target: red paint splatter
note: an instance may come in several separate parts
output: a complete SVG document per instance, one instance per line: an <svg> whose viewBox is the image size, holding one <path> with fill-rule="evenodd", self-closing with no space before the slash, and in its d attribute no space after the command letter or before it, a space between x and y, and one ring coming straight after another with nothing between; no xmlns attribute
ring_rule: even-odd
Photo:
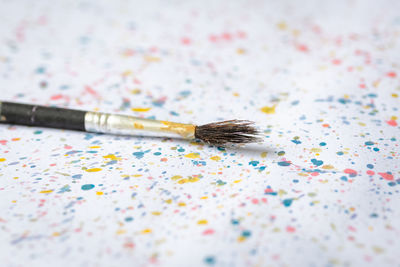
<svg viewBox="0 0 400 267"><path fill-rule="evenodd" d="M362 83L362 84L359 85L360 88L365 89L366 87L366 85Z"/></svg>
<svg viewBox="0 0 400 267"><path fill-rule="evenodd" d="M387 76L391 78L394 78L398 75L394 72L389 72L388 71Z"/></svg>
<svg viewBox="0 0 400 267"><path fill-rule="evenodd" d="M72 146L66 145L64 145L64 148L67 149L72 149Z"/></svg>
<svg viewBox="0 0 400 267"><path fill-rule="evenodd" d="M63 98L64 96L62 94L59 94L51 96L51 98L49 99L54 100L58 100Z"/></svg>
<svg viewBox="0 0 400 267"><path fill-rule="evenodd" d="M339 59L333 59L332 62L332 64L337 65L339 65L343 62Z"/></svg>
<svg viewBox="0 0 400 267"><path fill-rule="evenodd" d="M7 141L8 140L0 140L0 144L5 145L6 145Z"/></svg>
<svg viewBox="0 0 400 267"><path fill-rule="evenodd" d="M258 204L259 202L259 200L254 198L253 200L252 198L252 203L254 204Z"/></svg>
<svg viewBox="0 0 400 267"><path fill-rule="evenodd" d="M208 229L204 230L202 234L205 235L210 235L215 233L216 232L212 229Z"/></svg>
<svg viewBox="0 0 400 267"><path fill-rule="evenodd" d="M371 176L372 176L376 173L374 171L370 170L369 169L366 173Z"/></svg>
<svg viewBox="0 0 400 267"><path fill-rule="evenodd" d="M390 121L386 121L388 125L393 126L397 126L398 125L396 121L394 120L388 120Z"/></svg>
<svg viewBox="0 0 400 267"><path fill-rule="evenodd" d="M357 174L357 172L355 170L351 169L346 169L345 168L344 173L348 174L352 176L356 176Z"/></svg>
<svg viewBox="0 0 400 267"><path fill-rule="evenodd" d="M377 173L384 179L390 181L394 180L394 178L392 174L388 173Z"/></svg>

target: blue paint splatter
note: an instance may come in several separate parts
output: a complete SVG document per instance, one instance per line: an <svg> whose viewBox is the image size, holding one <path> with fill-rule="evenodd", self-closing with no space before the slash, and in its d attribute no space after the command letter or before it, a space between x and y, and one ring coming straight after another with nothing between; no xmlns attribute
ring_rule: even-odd
<svg viewBox="0 0 400 267"><path fill-rule="evenodd" d="M279 164L277 165L282 166L290 166L290 163L285 161L282 161L277 163Z"/></svg>
<svg viewBox="0 0 400 267"><path fill-rule="evenodd" d="M316 166L321 166L323 163L323 161L315 159L311 159L311 162Z"/></svg>
<svg viewBox="0 0 400 267"><path fill-rule="evenodd" d="M250 160L249 165L256 166L259 164L259 161L251 161Z"/></svg>
<svg viewBox="0 0 400 267"><path fill-rule="evenodd" d="M282 202L285 207L287 207L291 206L291 205L293 201L293 199L284 199Z"/></svg>
<svg viewBox="0 0 400 267"><path fill-rule="evenodd" d="M94 188L96 186L92 184L84 184L86 185L82 185L81 188L83 190L90 190Z"/></svg>

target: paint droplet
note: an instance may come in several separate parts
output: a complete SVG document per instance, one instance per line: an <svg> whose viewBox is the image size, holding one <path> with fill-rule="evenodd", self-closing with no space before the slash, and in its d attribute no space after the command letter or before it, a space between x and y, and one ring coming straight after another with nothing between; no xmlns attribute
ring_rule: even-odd
<svg viewBox="0 0 400 267"><path fill-rule="evenodd" d="M249 165L256 166L259 164L259 161L251 161L250 160Z"/></svg>
<svg viewBox="0 0 400 267"><path fill-rule="evenodd" d="M141 231L142 234L147 234L152 233L152 230L148 228Z"/></svg>
<svg viewBox="0 0 400 267"><path fill-rule="evenodd" d="M4 158L0 158L0 162L3 162L7 160Z"/></svg>
<svg viewBox="0 0 400 267"><path fill-rule="evenodd" d="M133 217L126 217L125 220L126 222L130 222L133 221Z"/></svg>
<svg viewBox="0 0 400 267"><path fill-rule="evenodd" d="M285 207L287 207L291 206L291 205L293 201L293 199L284 199L282 202Z"/></svg>
<svg viewBox="0 0 400 267"><path fill-rule="evenodd" d="M44 190L40 191L40 193L47 194L53 192L53 190Z"/></svg>
<svg viewBox="0 0 400 267"><path fill-rule="evenodd" d="M221 159L222 158L218 156L214 156L209 159L216 161L220 161Z"/></svg>
<svg viewBox="0 0 400 267"><path fill-rule="evenodd" d="M273 114L275 113L275 109L276 105L272 105L274 106L265 106L261 108L261 111L267 114Z"/></svg>
<svg viewBox="0 0 400 267"><path fill-rule="evenodd" d="M137 112L146 112L152 109L150 108L145 108L137 107L135 108L131 108L132 111Z"/></svg>
<svg viewBox="0 0 400 267"><path fill-rule="evenodd" d="M379 172L378 174L384 179L387 180L391 181L395 179L394 178L392 174L388 172L384 173Z"/></svg>
<svg viewBox="0 0 400 267"><path fill-rule="evenodd" d="M207 256L204 260L205 263L209 265L214 265L216 262L215 257L211 256Z"/></svg>
<svg viewBox="0 0 400 267"><path fill-rule="evenodd" d="M185 157L194 159L199 158L200 158L200 157L199 153L188 153L190 154L186 154Z"/></svg>
<svg viewBox="0 0 400 267"><path fill-rule="evenodd" d="M397 126L398 125L396 121L397 120L391 120L387 121L387 124L391 126Z"/></svg>
<svg viewBox="0 0 400 267"><path fill-rule="evenodd" d="M89 169L86 169L86 172L97 172L103 170L100 168L93 168Z"/></svg>
<svg viewBox="0 0 400 267"><path fill-rule="evenodd" d="M204 219L200 220L197 222L197 224L202 225L208 224L208 221Z"/></svg>
<svg viewBox="0 0 400 267"><path fill-rule="evenodd" d="M83 190L90 190L94 188L96 186L92 184L84 184L86 185L82 185L81 188Z"/></svg>
<svg viewBox="0 0 400 267"><path fill-rule="evenodd" d="M101 195L105 194L101 191L99 191L95 193L97 194L95 195Z"/></svg>
<svg viewBox="0 0 400 267"><path fill-rule="evenodd" d="M290 162L284 161L280 161L282 162L278 162L278 165L281 166L290 166Z"/></svg>
<svg viewBox="0 0 400 267"><path fill-rule="evenodd" d="M311 159L311 162L316 166L321 166L323 163L323 161L315 159Z"/></svg>

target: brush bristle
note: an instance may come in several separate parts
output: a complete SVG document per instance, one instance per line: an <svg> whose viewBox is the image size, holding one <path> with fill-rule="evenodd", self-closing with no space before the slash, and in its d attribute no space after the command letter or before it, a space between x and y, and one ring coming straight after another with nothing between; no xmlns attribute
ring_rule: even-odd
<svg viewBox="0 0 400 267"><path fill-rule="evenodd" d="M244 120L230 120L226 121L211 123L199 126L196 126L195 133L195 137L207 143L212 144L220 145L230 143L238 144L259 142L262 141L259 131L254 127L254 123L250 121Z"/></svg>

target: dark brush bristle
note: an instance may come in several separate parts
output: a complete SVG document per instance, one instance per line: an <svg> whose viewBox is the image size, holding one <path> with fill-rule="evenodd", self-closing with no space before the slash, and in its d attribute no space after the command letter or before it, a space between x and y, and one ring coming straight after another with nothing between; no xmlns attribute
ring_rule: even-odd
<svg viewBox="0 0 400 267"><path fill-rule="evenodd" d="M195 138L199 139L207 143L219 145L229 143L233 143L237 144L258 142L262 141L259 131L254 127L254 123L250 121L244 120L229 120L227 121L211 123L199 126L196 126L195 133Z"/></svg>

